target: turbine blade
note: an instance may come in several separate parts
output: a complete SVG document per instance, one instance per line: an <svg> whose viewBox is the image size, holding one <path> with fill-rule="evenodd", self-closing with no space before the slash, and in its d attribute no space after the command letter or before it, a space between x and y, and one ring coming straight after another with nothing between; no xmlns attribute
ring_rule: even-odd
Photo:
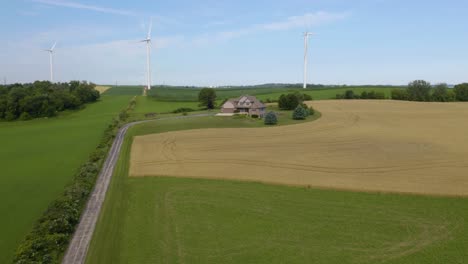
<svg viewBox="0 0 468 264"><path fill-rule="evenodd" d="M53 51L55 49L57 42L55 42L51 48L50 51Z"/></svg>
<svg viewBox="0 0 468 264"><path fill-rule="evenodd" d="M148 40L151 39L152 24L152 19L151 17L148 31L147 38Z"/></svg>

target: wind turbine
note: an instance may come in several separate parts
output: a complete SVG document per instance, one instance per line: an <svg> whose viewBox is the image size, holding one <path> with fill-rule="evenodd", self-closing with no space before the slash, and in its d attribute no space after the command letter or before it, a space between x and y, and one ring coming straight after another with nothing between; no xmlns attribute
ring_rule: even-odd
<svg viewBox="0 0 468 264"><path fill-rule="evenodd" d="M306 89L307 87L307 72L308 54L308 40L309 36L310 36L314 34L306 31L304 34L304 73L303 88Z"/></svg>
<svg viewBox="0 0 468 264"><path fill-rule="evenodd" d="M50 60L50 81L53 82L54 82L53 69L53 55L55 47L57 43L58 42L55 42L50 49L47 49L43 50L49 52Z"/></svg>
<svg viewBox="0 0 468 264"><path fill-rule="evenodd" d="M151 67L150 63L151 47L151 36L152 24L152 20L151 18L149 28L146 39L139 41L142 42L146 42L147 50L147 85L146 90L150 90L151 88ZM146 95L146 92L145 93Z"/></svg>

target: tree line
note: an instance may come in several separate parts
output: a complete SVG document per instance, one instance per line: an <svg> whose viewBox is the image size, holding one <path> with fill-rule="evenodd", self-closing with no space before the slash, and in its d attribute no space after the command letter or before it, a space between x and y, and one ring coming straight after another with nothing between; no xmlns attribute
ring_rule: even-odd
<svg viewBox="0 0 468 264"><path fill-rule="evenodd" d="M433 87L430 83L423 80L417 80L410 83L409 84L406 89L396 89L392 90L391 94L391 98L395 100L419 101L432 102L443 102L464 101L468 101L468 83L465 83L457 85L452 89L449 88L447 84L438 84Z"/></svg>
<svg viewBox="0 0 468 264"><path fill-rule="evenodd" d="M97 101L100 96L99 92L95 89L95 84L82 81L72 81L68 83L52 83L48 81L37 81L29 84L15 84L4 86L0 86L0 120L5 120L9 121L18 120L27 120L42 117L51 117L62 111L72 109L80 109L84 104Z"/></svg>

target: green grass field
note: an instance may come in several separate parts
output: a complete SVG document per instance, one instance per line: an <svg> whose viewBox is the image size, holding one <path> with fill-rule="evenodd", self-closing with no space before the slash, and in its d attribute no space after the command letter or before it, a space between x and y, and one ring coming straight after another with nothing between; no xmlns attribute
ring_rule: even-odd
<svg viewBox="0 0 468 264"><path fill-rule="evenodd" d="M130 95L114 96L104 95L99 102L87 105L85 109L73 112L64 113L55 118L0 123L0 166L2 170L0 177L0 211L2 215L0 219L0 263L9 263L18 245L28 233L36 220L45 210L50 202L62 193L66 184L70 182L79 166L86 161L90 153L95 149L101 138L105 128L118 113L127 106L132 96Z"/></svg>
<svg viewBox="0 0 468 264"><path fill-rule="evenodd" d="M258 126L241 119L218 119L213 117L182 120L164 120L140 125L131 129L124 142L121 155L90 247L87 263L465 263L468 259L468 209L468 199L336 191L217 180L186 179L165 177L128 178L128 159L133 136L194 128Z"/></svg>
<svg viewBox="0 0 468 264"><path fill-rule="evenodd" d="M360 93L363 91L383 91L389 98L391 90L397 88L392 86L348 86L350 87L328 88L309 88L305 90L303 89L280 87L265 87L239 88L216 88L217 97L220 101L231 98L238 97L245 94L254 95L261 99L277 99L282 94L290 92L297 91L311 95L314 100L334 99L337 93L343 93L347 90L352 90L356 93ZM153 88L149 93L149 96L161 101L197 101L198 95L200 88L163 87L157 87Z"/></svg>

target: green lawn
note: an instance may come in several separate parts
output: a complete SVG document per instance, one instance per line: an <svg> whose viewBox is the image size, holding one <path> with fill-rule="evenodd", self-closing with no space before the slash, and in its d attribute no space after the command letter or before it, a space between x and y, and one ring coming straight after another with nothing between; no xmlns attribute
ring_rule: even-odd
<svg viewBox="0 0 468 264"><path fill-rule="evenodd" d="M466 263L468 259L468 199L336 191L217 180L187 179L164 177L128 178L128 159L133 136L194 128L223 127L247 127L260 125L248 119L229 119L210 117L182 120L168 120L138 125L128 132L90 248L86 263Z"/></svg>
<svg viewBox="0 0 468 264"><path fill-rule="evenodd" d="M62 193L66 184L70 182L79 166L87 160L90 153L95 149L101 138L105 128L118 113L127 106L132 96L128 95L118 96L104 95L99 102L87 105L85 109L73 112L62 113L59 117L47 119L39 119L28 121L0 122L0 165L2 173L0 175L0 211L2 215L0 219L0 263L9 263L18 245L32 228L33 224L46 209L49 203Z"/></svg>

